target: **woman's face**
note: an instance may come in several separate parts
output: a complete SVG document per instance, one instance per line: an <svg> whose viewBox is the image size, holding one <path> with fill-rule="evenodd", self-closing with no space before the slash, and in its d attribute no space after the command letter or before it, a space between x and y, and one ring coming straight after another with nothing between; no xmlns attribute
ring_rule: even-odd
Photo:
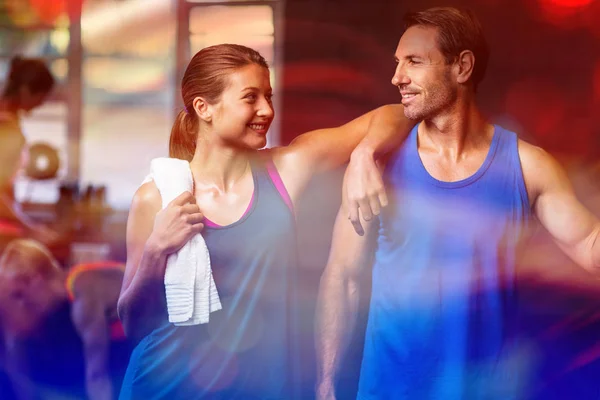
<svg viewBox="0 0 600 400"><path fill-rule="evenodd" d="M208 106L211 114L213 131L226 145L256 150L262 148L266 145L266 135L274 117L274 112L272 104L272 91L268 69L256 64L251 64L238 69L231 73L228 77L228 85L222 94L218 103Z"/></svg>

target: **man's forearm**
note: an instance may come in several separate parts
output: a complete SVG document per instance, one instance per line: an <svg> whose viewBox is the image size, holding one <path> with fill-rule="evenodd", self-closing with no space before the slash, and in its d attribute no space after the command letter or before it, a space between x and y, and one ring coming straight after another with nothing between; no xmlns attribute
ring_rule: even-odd
<svg viewBox="0 0 600 400"><path fill-rule="evenodd" d="M351 340L356 324L359 300L359 283L349 281L325 270L321 282L316 313L316 339L315 337L317 364L317 384L333 384L336 376L339 371L339 366Z"/></svg>

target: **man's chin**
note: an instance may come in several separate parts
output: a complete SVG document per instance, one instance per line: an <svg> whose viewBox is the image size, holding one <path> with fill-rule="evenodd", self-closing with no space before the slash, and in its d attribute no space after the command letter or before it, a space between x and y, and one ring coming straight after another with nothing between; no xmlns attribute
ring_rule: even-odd
<svg viewBox="0 0 600 400"><path fill-rule="evenodd" d="M404 111L405 117L410 120L417 121L419 121L423 119L422 115L420 113L412 112L411 110L407 110L405 106Z"/></svg>

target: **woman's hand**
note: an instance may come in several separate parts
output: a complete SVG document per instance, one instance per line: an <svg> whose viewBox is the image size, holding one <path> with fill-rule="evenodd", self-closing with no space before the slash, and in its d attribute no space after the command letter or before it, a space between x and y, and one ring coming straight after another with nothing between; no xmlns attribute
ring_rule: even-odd
<svg viewBox="0 0 600 400"><path fill-rule="evenodd" d="M204 217L196 203L195 198L191 193L186 191L170 202L168 206L157 213L155 218L153 230L148 241L158 248L162 254L166 255L176 252L196 234L202 231L204 225L202 222Z"/></svg>

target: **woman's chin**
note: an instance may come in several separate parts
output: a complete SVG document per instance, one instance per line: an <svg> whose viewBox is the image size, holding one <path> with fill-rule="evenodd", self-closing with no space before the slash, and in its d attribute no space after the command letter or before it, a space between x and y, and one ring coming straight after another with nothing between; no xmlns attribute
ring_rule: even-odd
<svg viewBox="0 0 600 400"><path fill-rule="evenodd" d="M265 136L261 136L263 137L257 138L258 139L251 141L253 142L249 144L249 147L255 150L259 150L263 148L267 145L267 140Z"/></svg>

